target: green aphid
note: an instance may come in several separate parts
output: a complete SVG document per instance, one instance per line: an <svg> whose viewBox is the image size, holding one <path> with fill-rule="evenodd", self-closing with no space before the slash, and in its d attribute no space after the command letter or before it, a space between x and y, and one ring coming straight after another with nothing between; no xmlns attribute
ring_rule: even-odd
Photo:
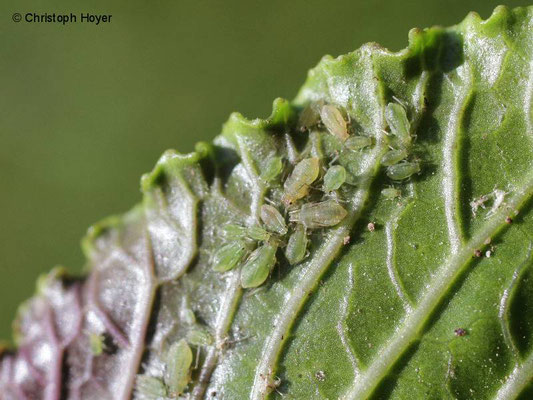
<svg viewBox="0 0 533 400"><path fill-rule="evenodd" d="M278 177L281 172L283 168L283 163L281 157L271 157L267 162L265 167L260 176L262 180L266 182L270 182L274 180Z"/></svg>
<svg viewBox="0 0 533 400"><path fill-rule="evenodd" d="M106 348L105 343L105 339L104 335L96 333L90 333L89 336L89 340L91 351L91 352L94 356L98 356L102 354Z"/></svg>
<svg viewBox="0 0 533 400"><path fill-rule="evenodd" d="M372 145L372 138L367 136L350 136L344 143L345 147L353 151L357 151Z"/></svg>
<svg viewBox="0 0 533 400"><path fill-rule="evenodd" d="M274 232L278 234L283 235L287 233L287 228L285 220L278 210L274 207L270 205L266 204L262 205L260 215L261 219L266 227L269 231Z"/></svg>
<svg viewBox="0 0 533 400"><path fill-rule="evenodd" d="M306 203L298 210L290 212L290 222L297 222L302 224L309 229L314 229L335 226L345 218L348 212L339 204L334 200L328 200L318 203Z"/></svg>
<svg viewBox="0 0 533 400"><path fill-rule="evenodd" d="M166 366L165 383L169 389L170 395L175 397L181 394L186 388L190 380L190 371L193 360L193 354L185 339L181 339L170 347L166 357Z"/></svg>
<svg viewBox="0 0 533 400"><path fill-rule="evenodd" d="M187 340L191 345L198 346L210 346L213 342L213 338L211 334L207 330L199 328L191 329L187 334Z"/></svg>
<svg viewBox="0 0 533 400"><path fill-rule="evenodd" d="M391 130L392 134L396 136L398 140L401 147L407 148L411 145L410 124L403 106L399 104L395 103L389 103L385 109L385 118Z"/></svg>
<svg viewBox="0 0 533 400"><path fill-rule="evenodd" d="M327 193L338 189L345 183L347 174L345 168L339 165L335 165L328 169L324 177L323 191Z"/></svg>
<svg viewBox="0 0 533 400"><path fill-rule="evenodd" d="M223 246L219 248L216 252L213 257L213 270L217 272L223 272L228 271L234 268L241 260L245 254L247 249L245 244L241 241L234 241Z"/></svg>
<svg viewBox="0 0 533 400"><path fill-rule="evenodd" d="M183 322L187 325L194 325L196 322L196 318L194 313L190 308L186 307L185 307L180 310L180 316Z"/></svg>
<svg viewBox="0 0 533 400"><path fill-rule="evenodd" d="M320 116L324 125L330 133L337 137L343 142L349 137L346 121L344 119L338 108L332 105L323 105L320 111Z"/></svg>
<svg viewBox="0 0 533 400"><path fill-rule="evenodd" d="M241 286L244 288L251 288L259 286L265 282L276 262L276 256L277 246L272 244L266 243L254 251L250 256L241 269Z"/></svg>
<svg viewBox="0 0 533 400"><path fill-rule="evenodd" d="M383 156L381 160L381 164L385 166L390 166L398 163L402 160L406 158L408 155L408 153L406 149L400 149L396 150L390 150L386 153Z"/></svg>
<svg viewBox="0 0 533 400"><path fill-rule="evenodd" d="M164 383L158 378L146 375L137 375L136 380L136 398L140 398L142 400L157 400L168 397L167 389Z"/></svg>
<svg viewBox="0 0 533 400"><path fill-rule="evenodd" d="M420 172L420 164L417 162L405 162L397 164L387 167L387 176L394 180L403 180L408 178L414 174Z"/></svg>
<svg viewBox="0 0 533 400"><path fill-rule="evenodd" d="M384 197L391 200L397 198L401 196L401 191L398 189L393 187L389 187L382 190L381 193Z"/></svg>
<svg viewBox="0 0 533 400"><path fill-rule="evenodd" d="M303 132L318 124L320 117L319 113L317 109L316 105L310 105L306 106L300 114L299 118L298 125L299 130Z"/></svg>
<svg viewBox="0 0 533 400"><path fill-rule="evenodd" d="M285 255L287 259L291 265L297 264L302 261L305 257L307 252L308 240L305 227L301 224L297 224L295 231L291 235L288 241L287 245L285 249Z"/></svg>
<svg viewBox="0 0 533 400"><path fill-rule="evenodd" d="M242 239L246 238L254 240L262 241L266 241L270 239L270 234L264 229L258 226L246 227L238 225L230 224L223 228L224 233L228 238L237 239Z"/></svg>
<svg viewBox="0 0 533 400"><path fill-rule="evenodd" d="M283 204L289 205L302 198L308 194L310 185L319 177L320 167L319 159L315 157L303 159L295 166L292 172L286 180L284 184L284 193L282 197Z"/></svg>

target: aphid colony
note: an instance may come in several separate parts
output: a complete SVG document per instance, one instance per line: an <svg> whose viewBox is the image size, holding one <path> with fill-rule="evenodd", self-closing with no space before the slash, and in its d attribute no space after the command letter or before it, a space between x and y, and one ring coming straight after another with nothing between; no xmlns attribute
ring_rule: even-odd
<svg viewBox="0 0 533 400"><path fill-rule="evenodd" d="M260 177L265 184L271 184L286 176L282 185L282 193L279 203L263 204L260 210L260 224L252 226L229 225L223 228L224 237L228 241L213 254L212 261L213 269L218 272L226 272L240 266L240 280L242 288L254 288L264 284L277 262L278 249L283 248L286 260L292 265L298 264L306 258L309 241L308 234L313 230L332 227L340 223L348 213L342 204L341 195L343 185L347 184L348 173L344 166L335 163L338 157L333 157L326 169L322 158L312 152L305 155L288 168L282 157L272 157L266 161ZM420 171L418 162L407 161L412 144L411 129L404 107L398 104L390 103L385 107L385 117L392 133L387 141L391 149L383 155L381 162L387 169L387 175L394 180L403 180ZM373 139L368 136L350 134L348 123L339 109L333 105L317 102L306 107L299 116L299 130L304 132L315 127L323 127L342 144L343 148L351 152L357 152L373 145ZM401 195L398 189L388 188L383 190L383 195L392 200Z"/></svg>

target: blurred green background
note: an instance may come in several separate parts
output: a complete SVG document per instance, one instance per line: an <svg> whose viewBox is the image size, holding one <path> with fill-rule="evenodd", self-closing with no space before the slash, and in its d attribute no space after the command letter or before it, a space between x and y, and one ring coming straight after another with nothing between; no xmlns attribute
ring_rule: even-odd
<svg viewBox="0 0 533 400"><path fill-rule="evenodd" d="M89 225L110 214L123 212L140 200L139 179L141 174L150 170L164 149L175 148L183 152L192 151L195 141L213 138L231 111L237 110L250 117L268 116L274 97L293 98L306 76L306 72L325 54L337 55L351 51L368 41L375 41L395 51L405 47L409 28L456 24L472 9L486 18L500 2L489 0L369 0L329 1L301 0L241 1L161 0L128 2L55 0L48 1L4 0L0 6L1 91L0 146L0 338L9 338L17 305L32 294L37 275L60 263L76 273L85 263L78 243ZM77 13L82 12L113 14L111 23L98 25L77 23L67 25L12 22L12 13ZM507 6L527 5L528 1L506 1Z"/></svg>

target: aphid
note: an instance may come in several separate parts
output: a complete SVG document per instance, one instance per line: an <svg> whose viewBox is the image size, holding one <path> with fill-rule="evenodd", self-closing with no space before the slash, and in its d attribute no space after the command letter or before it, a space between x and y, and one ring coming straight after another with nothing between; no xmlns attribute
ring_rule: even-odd
<svg viewBox="0 0 533 400"><path fill-rule="evenodd" d="M323 105L320 111L320 116L324 125L330 133L339 138L343 142L349 137L347 129L347 124L339 110L335 106L331 105Z"/></svg>
<svg viewBox="0 0 533 400"><path fill-rule="evenodd" d="M262 221L269 231L277 233L283 235L287 233L287 227L285 221L283 217L276 208L270 205L264 204L266 205L262 205L260 215Z"/></svg>
<svg viewBox="0 0 533 400"><path fill-rule="evenodd" d="M455 335L460 337L465 336L467 332L466 331L466 330L462 328L458 328L454 330Z"/></svg>
<svg viewBox="0 0 533 400"><path fill-rule="evenodd" d="M247 238L260 241L266 241L270 239L270 234L264 229L258 226L246 227L238 225L230 224L223 228L225 235L230 238Z"/></svg>
<svg viewBox="0 0 533 400"><path fill-rule="evenodd" d="M257 287L264 283L270 273L276 262L276 256L277 246L269 243L266 243L252 252L252 253L241 269L241 287L246 288Z"/></svg>
<svg viewBox="0 0 533 400"><path fill-rule="evenodd" d="M315 378L319 381L324 381L326 377L326 375L324 371L320 370L315 373Z"/></svg>
<svg viewBox="0 0 533 400"><path fill-rule="evenodd" d="M243 242L239 241L235 241L230 243L223 246L217 250L213 257L213 270L219 272L223 272L228 271L234 268L244 256L247 250L246 246Z"/></svg>
<svg viewBox="0 0 533 400"><path fill-rule="evenodd" d="M266 182L270 182L276 179L281 172L283 168L283 163L281 157L271 157L267 162L265 167L260 176L262 180Z"/></svg>
<svg viewBox="0 0 533 400"><path fill-rule="evenodd" d="M403 180L408 178L414 174L420 172L420 166L418 162L405 162L397 164L387 167L387 176L394 180Z"/></svg>
<svg viewBox="0 0 533 400"><path fill-rule="evenodd" d="M310 185L318 178L319 172L319 158L308 158L299 162L294 168L291 174L286 180L284 184L284 192L282 200L287 206L307 195Z"/></svg>
<svg viewBox="0 0 533 400"><path fill-rule="evenodd" d="M381 164L385 166L390 166L398 163L402 160L406 158L408 154L407 150L403 149L398 149L400 150L390 150L386 153L383 156L381 160Z"/></svg>
<svg viewBox="0 0 533 400"><path fill-rule="evenodd" d="M385 109L385 118L392 132L397 138L401 147L406 148L410 147L411 143L410 124L406 114L405 108L399 104L393 103L389 103Z"/></svg>
<svg viewBox="0 0 533 400"><path fill-rule="evenodd" d="M290 214L290 222L298 222L304 225L306 228L313 229L325 227L330 227L336 225L346 217L347 211L334 200L328 200L318 203L305 203L299 210L291 211Z"/></svg>
<svg viewBox="0 0 533 400"><path fill-rule="evenodd" d="M349 150L356 151L372 145L372 138L367 136L350 136L344 143L345 147L349 149Z"/></svg>
<svg viewBox="0 0 533 400"><path fill-rule="evenodd" d="M351 237L348 235L344 237L343 240L343 245L348 245L350 243Z"/></svg>
<svg viewBox="0 0 533 400"><path fill-rule="evenodd" d="M213 338L211 334L205 329L196 328L191 330L187 334L187 342L195 346L207 346L213 344Z"/></svg>
<svg viewBox="0 0 533 400"><path fill-rule="evenodd" d="M375 224L373 222L369 222L367 225L367 228L369 232L374 232L375 230Z"/></svg>
<svg viewBox="0 0 533 400"><path fill-rule="evenodd" d="M164 383L158 378L152 376L144 375L137 375L136 380L136 391L139 398L146 400L157 400L162 398L166 398L168 394L167 389Z"/></svg>
<svg viewBox="0 0 533 400"><path fill-rule="evenodd" d="M172 345L168 351L166 361L167 361L165 379L166 384L170 390L170 395L176 397L184 391L190 380L190 370L193 359L193 354L185 339L182 339Z"/></svg>
<svg viewBox="0 0 533 400"><path fill-rule="evenodd" d="M299 129L303 132L315 125L319 122L320 115L317 111L317 107L312 105L307 105L301 113L299 117L298 125Z"/></svg>
<svg viewBox="0 0 533 400"><path fill-rule="evenodd" d="M505 219L505 223L508 224L512 224L513 221L511 217L507 216Z"/></svg>
<svg viewBox="0 0 533 400"><path fill-rule="evenodd" d="M474 252L474 257L478 258L481 257L482 253L481 250L477 249Z"/></svg>
<svg viewBox="0 0 533 400"><path fill-rule="evenodd" d="M305 257L307 249L308 241L305 228L303 225L297 225L296 229L291 235L288 241L287 245L285 249L285 255L290 264L293 265L298 263L302 261Z"/></svg>
<svg viewBox="0 0 533 400"><path fill-rule="evenodd" d="M401 191L398 189L393 187L389 187L382 190L381 193L384 197L391 200L393 199L401 196Z"/></svg>
<svg viewBox="0 0 533 400"><path fill-rule="evenodd" d="M324 177L323 192L330 192L339 189L346 180L346 172L345 168L339 165L335 165L328 169Z"/></svg>
<svg viewBox="0 0 533 400"><path fill-rule="evenodd" d="M94 332L89 334L89 339L91 351L94 356L98 356L102 354L106 348L105 343L105 339L104 335L96 333L95 334Z"/></svg>

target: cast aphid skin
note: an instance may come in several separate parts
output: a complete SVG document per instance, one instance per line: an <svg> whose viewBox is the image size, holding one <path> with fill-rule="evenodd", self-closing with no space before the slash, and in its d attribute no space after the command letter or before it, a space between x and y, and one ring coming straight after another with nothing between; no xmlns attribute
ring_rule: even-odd
<svg viewBox="0 0 533 400"><path fill-rule="evenodd" d="M190 370L193 360L193 354L185 339L181 339L173 344L168 351L166 358L166 366L165 383L169 389L170 395L176 397L184 391L190 380Z"/></svg>
<svg viewBox="0 0 533 400"><path fill-rule="evenodd" d="M298 124L299 130L303 132L318 124L320 116L317 110L317 105L307 105L300 114Z"/></svg>
<svg viewBox="0 0 533 400"><path fill-rule="evenodd" d="M408 156L408 154L407 150L403 149L398 149L400 150L390 150L386 153L383 156L381 160L381 164L385 166L389 166L397 164Z"/></svg>
<svg viewBox="0 0 533 400"><path fill-rule="evenodd" d="M318 203L309 203L303 204L300 210L290 211L290 222L299 222L309 229L314 229L335 226L345 218L348 212L339 204L334 200L328 200Z"/></svg>
<svg viewBox="0 0 533 400"><path fill-rule="evenodd" d="M411 146L410 124L406 114L405 108L401 105L396 103L389 103L385 109L385 118L390 128L393 135L395 135L398 140L398 144L403 148L407 148Z"/></svg>
<svg viewBox="0 0 533 400"><path fill-rule="evenodd" d="M238 225L230 224L223 228L224 233L227 237L235 239L242 239L246 238L259 241L266 241L270 239L270 234L264 229L258 226L246 227Z"/></svg>
<svg viewBox="0 0 533 400"><path fill-rule="evenodd" d="M103 334L94 333L90 333L89 335L89 339L91 351L93 355L97 356L101 355L104 351L106 346L105 345L105 339Z"/></svg>
<svg viewBox="0 0 533 400"><path fill-rule="evenodd" d="M345 168L339 165L335 165L328 169L324 177L323 191L327 193L338 189L345 183L346 179L346 172Z"/></svg>
<svg viewBox="0 0 533 400"><path fill-rule="evenodd" d="M357 151L372 145L372 138L367 136L350 136L344 143L345 147L350 150L355 151Z"/></svg>
<svg viewBox="0 0 533 400"><path fill-rule="evenodd" d="M417 162L404 162L397 164L387 167L387 176L394 180L403 180L408 178L414 174L420 172L420 164Z"/></svg>
<svg viewBox="0 0 533 400"><path fill-rule="evenodd" d="M152 376L144 375L138 375L136 378L136 393L137 397L143 400L156 400L168 397L167 388L163 382L158 378Z"/></svg>
<svg viewBox="0 0 533 400"><path fill-rule="evenodd" d="M292 172L286 180L284 184L284 192L282 200L285 205L289 205L302 198L308 194L310 185L317 179L320 171L320 166L319 159L315 157L303 159L295 166Z"/></svg>
<svg viewBox="0 0 533 400"><path fill-rule="evenodd" d="M276 257L277 245L266 243L252 252L252 253L241 269L241 286L244 288L251 288L259 286L265 282L276 262Z"/></svg>
<svg viewBox="0 0 533 400"><path fill-rule="evenodd" d="M285 220L278 210L274 207L266 204L262 205L260 215L262 221L266 227L269 231L274 232L280 235L283 235L287 233L287 228Z"/></svg>
<svg viewBox="0 0 533 400"><path fill-rule="evenodd" d="M323 105L320 111L320 116L323 123L329 132L340 139L343 143L349 136L346 122L340 112L335 106L331 105Z"/></svg>
<svg viewBox="0 0 533 400"><path fill-rule="evenodd" d="M194 328L187 333L187 342L194 346L210 346L213 342L213 338L211 334L207 330L199 328Z"/></svg>
<svg viewBox="0 0 533 400"><path fill-rule="evenodd" d="M260 176L262 180L268 183L274 180L278 177L281 172L283 168L283 162L281 157L273 157L268 160L264 169Z"/></svg>
<svg viewBox="0 0 533 400"><path fill-rule="evenodd" d="M381 193L384 197L391 200L401 196L401 191L398 189L393 187L389 187L382 190Z"/></svg>
<svg viewBox="0 0 533 400"><path fill-rule="evenodd" d="M299 223L289 238L287 245L285 249L285 255L290 264L293 265L297 264L305 258L307 250L308 240L305 227Z"/></svg>
<svg viewBox="0 0 533 400"><path fill-rule="evenodd" d="M245 244L241 241L235 241L227 244L219 248L216 252L213 257L213 270L219 272L223 272L228 271L232 269L239 263L246 253L247 249Z"/></svg>

